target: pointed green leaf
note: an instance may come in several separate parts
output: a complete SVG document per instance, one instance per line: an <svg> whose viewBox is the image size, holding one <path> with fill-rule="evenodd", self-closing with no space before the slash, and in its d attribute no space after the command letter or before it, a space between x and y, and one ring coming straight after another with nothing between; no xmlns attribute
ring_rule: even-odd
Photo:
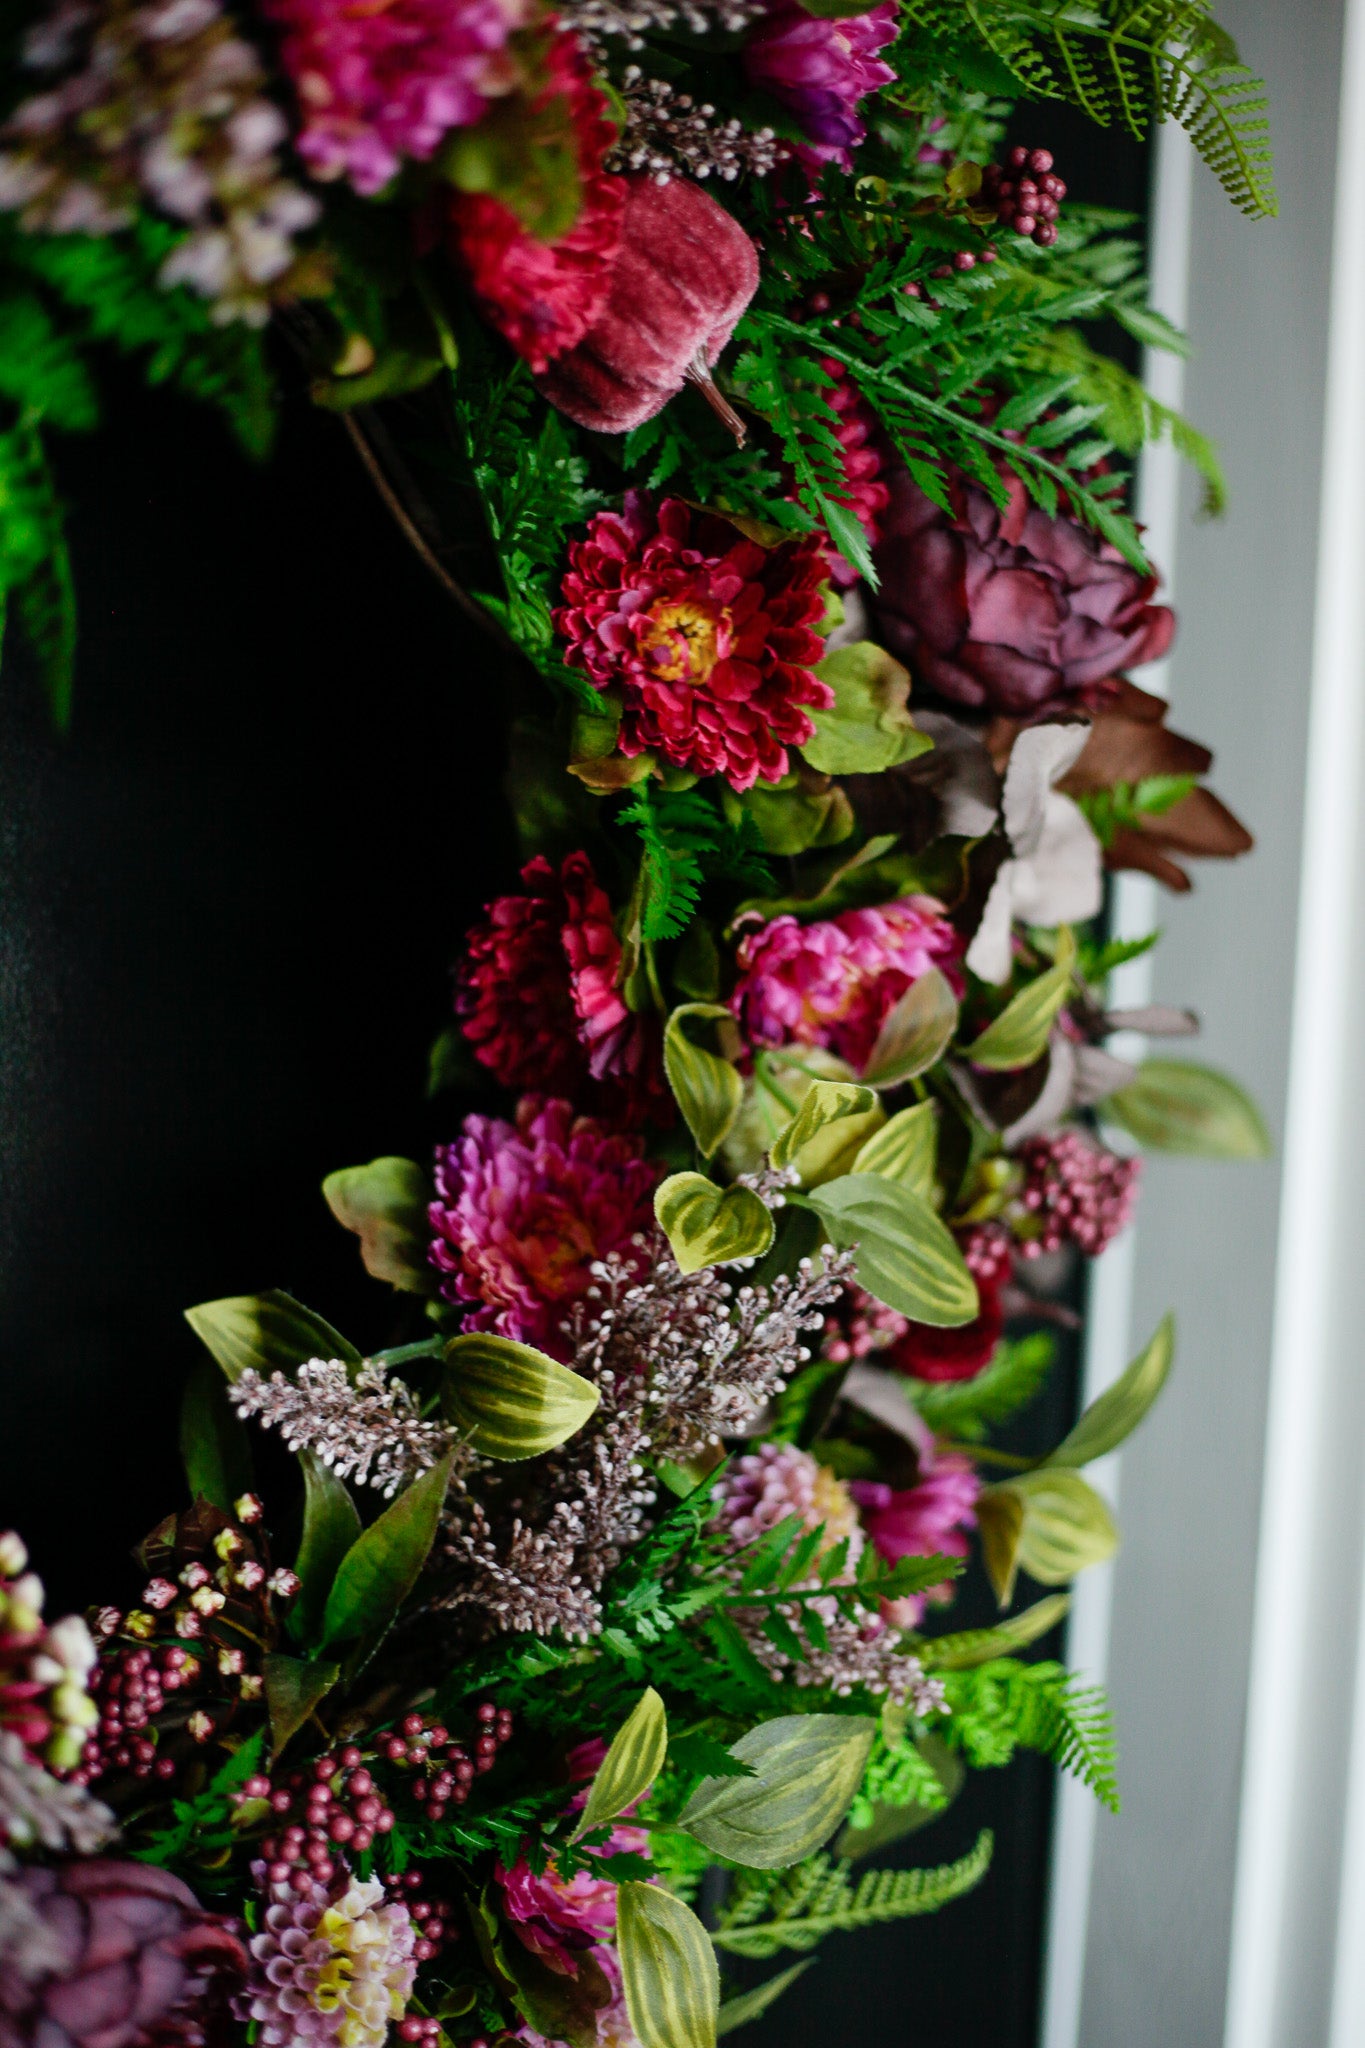
<svg viewBox="0 0 1365 2048"><path fill-rule="evenodd" d="M771 1213L754 1190L736 1185L723 1190L701 1174L686 1172L668 1177L655 1192L655 1214L683 1273L693 1273L707 1266L763 1255L773 1241L774 1225Z"/></svg>
<svg viewBox="0 0 1365 2048"><path fill-rule="evenodd" d="M682 1901L660 1887L632 1880L619 1885L617 1896L617 1942L629 2018L641 2048L715 2048L719 2002L719 1975L710 1936L696 1915Z"/></svg>
<svg viewBox="0 0 1365 2048"><path fill-rule="evenodd" d="M228 1514L237 1498L252 1488L252 1465L250 1443L244 1424L229 1400L222 1375L207 1359L197 1357L187 1380L180 1414L180 1450L192 1498L201 1498Z"/></svg>
<svg viewBox="0 0 1365 2048"><path fill-rule="evenodd" d="M271 1731L271 1759L277 1757L293 1736L307 1721L320 1701L329 1693L340 1677L340 1666L334 1663L307 1661L271 1651L263 1659L264 1690Z"/></svg>
<svg viewBox="0 0 1365 2048"><path fill-rule="evenodd" d="M882 1302L917 1321L944 1328L969 1323L978 1313L977 1289L955 1240L929 1203L903 1187L866 1172L857 1172L827 1184L804 1198L820 1216L833 1242L840 1248L856 1247L856 1270L860 1285Z"/></svg>
<svg viewBox="0 0 1365 2048"><path fill-rule="evenodd" d="M325 1645L372 1645L385 1633L414 1587L432 1547L444 1502L454 1455L453 1449L434 1467L416 1480L360 1535L342 1560L327 1599L321 1636Z"/></svg>
<svg viewBox="0 0 1365 2048"><path fill-rule="evenodd" d="M185 1319L217 1361L229 1380L235 1381L248 1366L266 1376L277 1368L286 1372L311 1359L340 1360L351 1366L360 1366L361 1354L320 1317L279 1289L262 1295L228 1298L198 1305L185 1311Z"/></svg>
<svg viewBox="0 0 1365 2048"><path fill-rule="evenodd" d="M592 1782L588 1798L571 1839L576 1840L591 1829L619 1816L643 1797L663 1769L667 1748L667 1717L662 1698L651 1688L647 1688L626 1722L619 1729Z"/></svg>
<svg viewBox="0 0 1365 2048"><path fill-rule="evenodd" d="M916 1643L916 1651L927 1670L968 1670L998 1658L1010 1656L1044 1636L1064 1619L1071 1605L1068 1595L1051 1595L995 1626L958 1632Z"/></svg>
<svg viewBox="0 0 1365 2048"><path fill-rule="evenodd" d="M1259 1110L1248 1094L1229 1077L1196 1063L1154 1058L1143 1063L1135 1080L1103 1101L1100 1114L1122 1126L1147 1149L1219 1159L1261 1159L1271 1156L1271 1140Z"/></svg>
<svg viewBox="0 0 1365 2048"><path fill-rule="evenodd" d="M331 1588L341 1562L362 1533L362 1522L345 1483L309 1449L299 1453L305 1488L303 1530L294 1569L302 1584L289 1613L289 1631L298 1641L310 1641L320 1626Z"/></svg>
<svg viewBox="0 0 1365 2048"><path fill-rule="evenodd" d="M930 1203L933 1197L937 1142L937 1113L933 1101L924 1101L901 1110L865 1142L854 1160L854 1173L878 1175Z"/></svg>
<svg viewBox="0 0 1365 2048"><path fill-rule="evenodd" d="M1056 964L1022 988L978 1038L964 1049L966 1058L977 1067L1005 1072L1031 1065L1043 1056L1053 1025L1072 987L1076 945L1068 926L1060 929Z"/></svg>
<svg viewBox="0 0 1365 2048"><path fill-rule="evenodd" d="M731 1062L695 1043L685 1027L688 1019L733 1022L730 1011L721 1004L693 1003L677 1007L669 1017L664 1036L664 1059L668 1081L689 1129L703 1157L710 1159L731 1131L739 1112L743 1095L743 1080Z"/></svg>
<svg viewBox="0 0 1365 2048"><path fill-rule="evenodd" d="M416 1163L403 1157L383 1156L364 1165L332 1172L321 1184L325 1200L338 1222L358 1236L365 1271L401 1291L434 1295L437 1286L427 1257L431 1232L426 1217L432 1190L428 1174Z"/></svg>
<svg viewBox="0 0 1365 2048"><path fill-rule="evenodd" d="M717 2023L717 2035L722 2036L758 2018L811 1966L812 1958L793 1965L762 1983L725 2001L720 2007Z"/></svg>
<svg viewBox="0 0 1365 2048"><path fill-rule="evenodd" d="M475 1449L488 1458L512 1461L535 1457L560 1445L582 1428L600 1404L600 1393L592 1383L537 1349L494 1334L470 1333L457 1336L445 1346L446 1368L441 1391L442 1411L450 1422L469 1435Z"/></svg>
<svg viewBox="0 0 1365 2048"><path fill-rule="evenodd" d="M1120 1445L1145 1417L1163 1387L1173 1361L1175 1336L1174 1317L1168 1313L1143 1351L1130 1364L1120 1378L1088 1407L1072 1430L1048 1460L1049 1466L1081 1467Z"/></svg>
<svg viewBox="0 0 1365 2048"><path fill-rule="evenodd" d="M985 1567L1001 1606L1009 1605L1019 1568L1044 1586L1066 1584L1082 1570L1107 1559L1118 1547L1118 1533L1107 1505L1076 1471L1048 1466L1024 1473L986 1489L977 1503Z"/></svg>
<svg viewBox="0 0 1365 2048"><path fill-rule="evenodd" d="M946 977L936 968L931 968L910 985L886 1016L865 1066L862 1078L871 1087L886 1088L903 1084L934 1066L949 1048L958 1022L958 1004Z"/></svg>
<svg viewBox="0 0 1365 2048"><path fill-rule="evenodd" d="M823 1844L843 1819L860 1784L877 1725L871 1719L860 1716L797 1713L760 1724L731 1745L731 1755L752 1768L753 1777L703 1779L684 1808L678 1824L714 1853L750 1868L771 1869L787 1867Z"/></svg>
<svg viewBox="0 0 1365 2048"><path fill-rule="evenodd" d="M874 1091L866 1086L830 1080L815 1080L810 1084L794 1117L780 1130L770 1149L771 1165L782 1170L795 1165L807 1185L831 1177L830 1168L844 1152L856 1152L858 1146L884 1119ZM815 1141L822 1138L826 1141L818 1147Z"/></svg>

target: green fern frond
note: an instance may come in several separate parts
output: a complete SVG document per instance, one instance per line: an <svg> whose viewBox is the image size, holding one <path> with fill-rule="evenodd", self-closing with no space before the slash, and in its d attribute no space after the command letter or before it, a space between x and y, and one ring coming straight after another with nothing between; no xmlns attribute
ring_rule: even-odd
<svg viewBox="0 0 1365 2048"><path fill-rule="evenodd" d="M915 1383L914 1395L921 1414L937 1434L976 1443L1038 1396L1055 1360L1056 1344L1051 1335L1041 1332L1003 1343L990 1363L971 1380Z"/></svg>
<svg viewBox="0 0 1365 2048"><path fill-rule="evenodd" d="M1024 1665L1012 1659L1000 1659L972 1669L946 1672L945 1684L950 1714L942 1726L943 1737L977 1767L1003 1766L1020 1746L1044 1754L1084 1783L1108 1809L1118 1812L1117 1743L1107 1698L1101 1688L1088 1687L1055 1662Z"/></svg>
<svg viewBox="0 0 1365 2048"><path fill-rule="evenodd" d="M776 1885L762 1873L739 1872L713 1938L717 1947L741 1956L764 1960L784 1950L809 1951L830 1933L847 1932L936 1911L974 1888L986 1874L993 1852L993 1835L986 1829L969 1852L953 1863L927 1869L869 1871L854 1883L849 1862L835 1861L824 1851L782 1874Z"/></svg>
<svg viewBox="0 0 1365 2048"><path fill-rule="evenodd" d="M768 887L772 881L750 816L742 812L739 825L731 824L709 796L699 791L653 791L643 784L634 791L617 817L640 835L644 886L641 919L644 938L655 942L679 938L696 912L703 884L710 879L726 879L748 889Z"/></svg>

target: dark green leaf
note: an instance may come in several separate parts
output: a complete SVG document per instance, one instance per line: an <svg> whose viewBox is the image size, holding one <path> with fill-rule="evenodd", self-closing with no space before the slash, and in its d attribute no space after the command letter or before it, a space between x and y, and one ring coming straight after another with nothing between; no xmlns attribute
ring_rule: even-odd
<svg viewBox="0 0 1365 2048"><path fill-rule="evenodd" d="M249 1439L244 1424L228 1398L222 1376L207 1359L198 1358L190 1371L182 1403L180 1422L180 1450L192 1498L202 1498L226 1513L232 1513L234 1502L252 1487L252 1465Z"/></svg>
<svg viewBox="0 0 1365 2048"><path fill-rule="evenodd" d="M361 1520L347 1487L312 1451L299 1452L305 1487L303 1531L294 1568L302 1586L290 1612L289 1629L298 1641L310 1641L321 1625L329 1594L339 1566L362 1533Z"/></svg>
<svg viewBox="0 0 1365 2048"><path fill-rule="evenodd" d="M342 1560L326 1602L322 1633L324 1645L371 1646L385 1633L413 1589L432 1547L443 1506L454 1455L453 1450L403 1492L369 1528L365 1529Z"/></svg>
<svg viewBox="0 0 1365 2048"><path fill-rule="evenodd" d="M316 1707L336 1683L340 1675L339 1664L307 1661L271 1651L263 1660L264 1689L271 1730L271 1758L278 1756L293 1736L308 1720Z"/></svg>
<svg viewBox="0 0 1365 2048"><path fill-rule="evenodd" d="M231 1381L235 1381L248 1366L265 1376L278 1369L288 1373L299 1364L314 1359L339 1360L350 1366L360 1366L362 1355L321 1318L282 1291L276 1289L263 1295L228 1298L199 1305L185 1311L185 1318Z"/></svg>

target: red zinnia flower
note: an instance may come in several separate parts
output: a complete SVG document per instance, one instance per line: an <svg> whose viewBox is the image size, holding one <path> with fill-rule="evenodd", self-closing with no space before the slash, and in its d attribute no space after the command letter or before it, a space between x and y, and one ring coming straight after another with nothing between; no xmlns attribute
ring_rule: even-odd
<svg viewBox="0 0 1365 2048"><path fill-rule="evenodd" d="M824 650L815 626L824 614L820 587L827 573L820 542L811 534L769 550L748 539L719 514L695 512L680 500L668 499L655 512L641 493L628 493L622 514L602 513L593 518L585 538L572 545L556 627L569 643L566 661L585 671L596 688L622 694L619 747L626 756L649 751L698 774L722 773L735 789L747 789L760 777L774 783L789 771L788 748L809 741L815 729L805 707L832 705L832 691L811 672Z"/></svg>

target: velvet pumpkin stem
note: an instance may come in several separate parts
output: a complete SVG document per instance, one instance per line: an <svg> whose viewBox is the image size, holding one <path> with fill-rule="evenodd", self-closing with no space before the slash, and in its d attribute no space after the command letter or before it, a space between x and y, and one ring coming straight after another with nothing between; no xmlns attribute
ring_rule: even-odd
<svg viewBox="0 0 1365 2048"><path fill-rule="evenodd" d="M700 346L684 373L685 377L699 388L708 403L734 436L738 447L743 448L748 437L745 423L722 393L712 377L704 346Z"/></svg>

